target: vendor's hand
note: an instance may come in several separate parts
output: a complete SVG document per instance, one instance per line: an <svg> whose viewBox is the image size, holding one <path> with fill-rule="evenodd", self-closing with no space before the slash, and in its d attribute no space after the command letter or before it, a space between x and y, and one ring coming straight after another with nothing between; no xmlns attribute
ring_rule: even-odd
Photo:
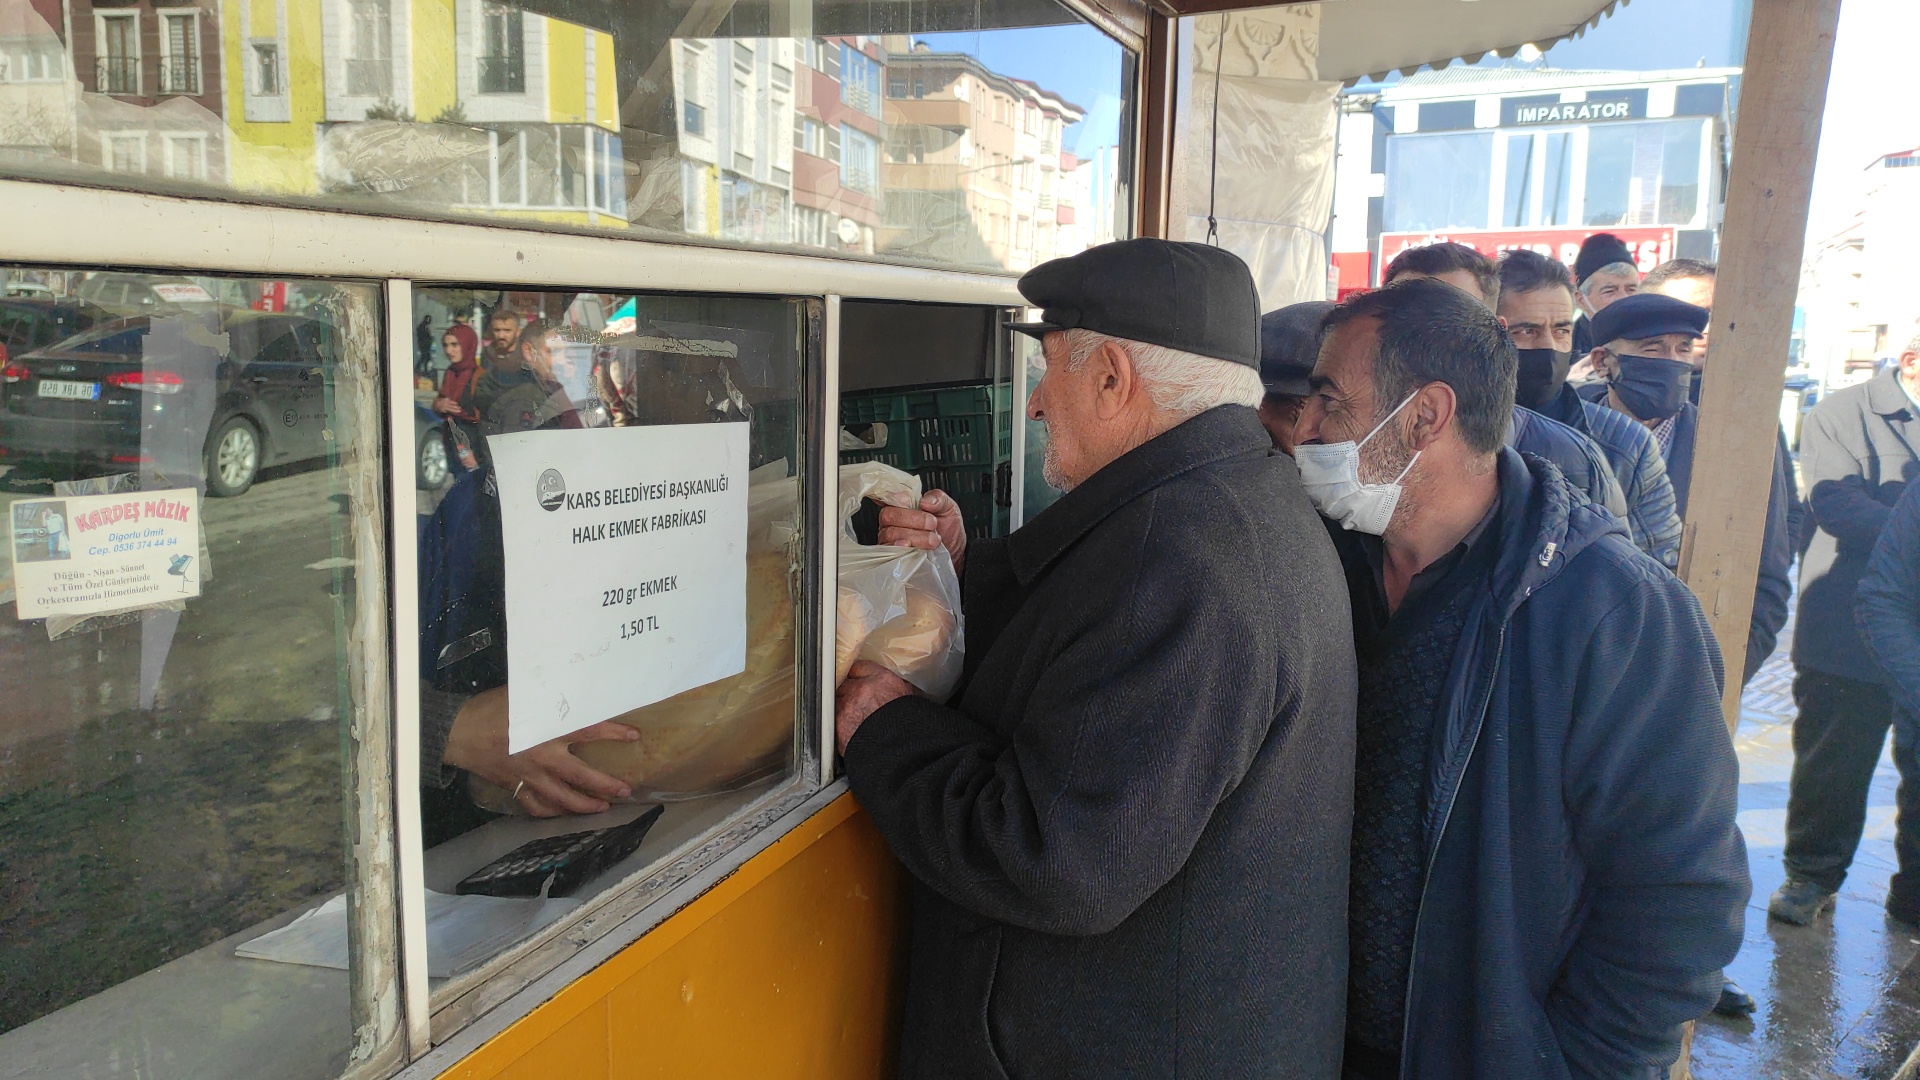
<svg viewBox="0 0 1920 1080"><path fill-rule="evenodd" d="M529 814L536 817L599 813L609 809L609 799L629 797L631 790L625 783L591 767L569 752L573 744L595 741L633 741L640 736L635 728L607 720L515 754L507 754L507 688L503 686L477 694L464 704L453 722L443 756L444 763L468 771L512 792Z"/></svg>
<svg viewBox="0 0 1920 1080"><path fill-rule="evenodd" d="M883 506L880 511L878 541L884 545L912 547L933 550L944 545L950 555L957 574L962 570L967 537L961 511L956 502L943 491L934 490L923 496L918 508Z"/></svg>
<svg viewBox="0 0 1920 1080"><path fill-rule="evenodd" d="M885 667L865 660L857 660L852 664L847 677L836 692L836 742L842 754L854 734L870 715L889 702L918 693L913 686Z"/></svg>

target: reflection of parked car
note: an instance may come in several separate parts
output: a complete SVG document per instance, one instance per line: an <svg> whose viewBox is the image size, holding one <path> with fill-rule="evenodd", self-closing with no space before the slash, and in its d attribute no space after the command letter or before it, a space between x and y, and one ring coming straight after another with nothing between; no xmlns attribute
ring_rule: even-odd
<svg viewBox="0 0 1920 1080"><path fill-rule="evenodd" d="M146 340L154 320L148 316L112 322L9 361L0 377L0 461L42 468L50 465L100 471L145 461L155 450L142 439L163 441L206 422L205 439L199 449L210 495L231 496L247 491L263 467L321 457L331 448L326 387L335 354L330 326L304 317L243 311L228 313L219 326L229 339L229 355L218 359L208 350L187 349L181 357L146 357Z"/></svg>
<svg viewBox="0 0 1920 1080"><path fill-rule="evenodd" d="M421 490L434 490L446 483L452 473L445 431L446 419L416 401L414 408L416 483Z"/></svg>
<svg viewBox="0 0 1920 1080"><path fill-rule="evenodd" d="M105 316L104 312L80 302L63 302L31 298L10 298L0 299L0 363L4 363L9 356L22 354L42 348L90 329Z"/></svg>
<svg viewBox="0 0 1920 1080"><path fill-rule="evenodd" d="M49 300L56 299L53 290L44 284L22 281L8 282L4 288L4 295L9 298Z"/></svg>
<svg viewBox="0 0 1920 1080"><path fill-rule="evenodd" d="M211 311L217 306L214 297L198 284L185 277L168 277L152 275L103 272L90 275L76 291L76 297L116 315L129 316L186 311Z"/></svg>

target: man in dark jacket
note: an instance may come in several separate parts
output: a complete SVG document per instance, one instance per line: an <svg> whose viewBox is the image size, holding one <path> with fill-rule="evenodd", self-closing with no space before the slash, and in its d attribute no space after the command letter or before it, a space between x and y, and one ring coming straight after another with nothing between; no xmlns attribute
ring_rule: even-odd
<svg viewBox="0 0 1920 1080"><path fill-rule="evenodd" d="M1706 331L1708 311L1662 293L1643 291L1609 306L1593 322L1601 343L1592 354L1596 369L1607 381L1592 386L1597 401L1638 422L1653 434L1662 451L1680 515L1686 514L1698 427L1698 408L1689 398L1697 370L1694 352ZM1761 556L1741 677L1743 686L1772 653L1787 616L1793 546L1789 522L1790 461L1776 449L1770 485Z"/></svg>
<svg viewBox="0 0 1920 1080"><path fill-rule="evenodd" d="M1503 254L1499 267L1500 285L1497 310L1519 352L1516 403L1575 429L1593 441L1605 455L1622 490L1627 507L1626 520L1635 544L1671 569L1677 566L1682 526L1665 463L1652 436L1632 419L1585 400L1567 383L1570 364L1574 358L1574 292L1563 264L1523 248Z"/></svg>
<svg viewBox="0 0 1920 1080"><path fill-rule="evenodd" d="M1899 869L1889 885L1888 914L1910 925L1920 924L1920 909L1908 899L1920 895L1920 843L1915 827L1920 824L1920 785L1904 779L1920 776L1920 485L1910 484L1889 517L1862 578L1857 594L1856 621L1861 637L1880 667L1894 707L1894 756L1903 777L1897 797L1898 807L1896 842Z"/></svg>
<svg viewBox="0 0 1920 1080"><path fill-rule="evenodd" d="M1622 491L1600 448L1582 433L1527 408L1515 408L1505 444L1543 458L1558 466L1570 482L1593 502L1626 521L1629 511ZM1491 310L1496 309L1501 282L1494 261L1471 247L1450 241L1406 249L1390 263L1383 284L1419 278L1431 278L1446 282L1480 299Z"/></svg>
<svg viewBox="0 0 1920 1080"><path fill-rule="evenodd" d="M1273 448L1252 407L1259 401L1257 296L1245 264L1217 248L1139 238L1038 266L1019 285L1046 320L1025 329L1041 334L1048 365L1027 412L1049 426L1047 477L1067 494L1004 541L967 541L957 511L944 495L882 513L882 541L946 545L962 568L967 650L962 686L950 705L923 699L885 669L857 663L839 693L836 725L852 790L917 883L900 1077L1337 1077L1347 956L1345 896L1352 785L1354 672L1348 613L1337 558L1288 458Z"/></svg>
<svg viewBox="0 0 1920 1080"><path fill-rule="evenodd" d="M1633 545L1618 522L1575 495L1553 467L1500 446L1517 368L1513 347L1490 313L1445 286L1413 280L1347 301L1331 318L1295 453L1309 494L1336 522L1354 610L1359 670L1346 1076L1364 1080L1439 1077L1656 1077L1677 1055L1681 1025L1707 1011L1740 941L1749 883L1744 847L1735 824L1736 762L1720 709L1721 665L1710 630L1691 592Z"/></svg>
<svg viewBox="0 0 1920 1080"><path fill-rule="evenodd" d="M1804 925L1833 903L1863 831L1868 789L1893 715L1879 670L1854 629L1853 608L1861 576L1895 502L1920 469L1920 343L1919 336L1904 350L1897 366L1862 384L1832 392L1806 415L1801 439L1801 465L1809 512L1817 529L1802 560L1798 614L1792 656L1796 670L1794 693L1799 710L1794 727L1795 762L1790 786L1784 859L1788 878L1769 901L1771 916ZM1920 910L1920 887L1888 898L1888 907L1905 917ZM1903 784L1920 783L1920 776L1903 771ZM1910 823L1902 819L1899 832L1911 833Z"/></svg>
<svg viewBox="0 0 1920 1080"><path fill-rule="evenodd" d="M1590 235L1582 243L1572 268L1581 313L1573 329L1573 353L1576 362L1584 360L1596 344L1593 334L1592 319L1610 304L1636 292L1640 286L1641 277L1635 257L1624 241L1612 234L1603 232Z"/></svg>

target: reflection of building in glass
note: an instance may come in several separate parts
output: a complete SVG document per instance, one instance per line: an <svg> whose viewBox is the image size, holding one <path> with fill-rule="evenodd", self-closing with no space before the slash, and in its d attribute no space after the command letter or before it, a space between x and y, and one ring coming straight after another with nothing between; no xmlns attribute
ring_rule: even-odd
<svg viewBox="0 0 1920 1080"><path fill-rule="evenodd" d="M425 210L478 211L566 224L625 225L625 170L618 130L613 39L604 32L483 0L276 0L272 5L226 0L226 59L238 76L229 90L236 144L235 178L243 187L300 194L367 195Z"/></svg>
<svg viewBox="0 0 1920 1080"><path fill-rule="evenodd" d="M793 128L794 170L792 241L799 245L872 254L882 202L881 147L884 141L881 80L886 57L875 38L845 37L801 41Z"/></svg>
<svg viewBox="0 0 1920 1080"><path fill-rule="evenodd" d="M883 173L887 195L882 251L936 260L1023 270L1063 252L1060 234L1062 197L1075 186L1062 178L1061 133L1082 118L1084 110L1035 84L994 73L969 54L932 52L924 43L891 55L887 71L887 162ZM1078 207L1069 203L1067 218L1078 243Z"/></svg>
<svg viewBox="0 0 1920 1080"><path fill-rule="evenodd" d="M0 153L15 157L63 160L108 171L192 181L221 180L224 174L219 68L210 55L219 35L216 17L194 5L156 5L149 0L97 6L90 0L0 0Z"/></svg>
<svg viewBox="0 0 1920 1080"><path fill-rule="evenodd" d="M684 39L675 45L673 60L685 232L759 244L787 242L792 197L794 160L791 122L795 92L795 40L767 39Z"/></svg>

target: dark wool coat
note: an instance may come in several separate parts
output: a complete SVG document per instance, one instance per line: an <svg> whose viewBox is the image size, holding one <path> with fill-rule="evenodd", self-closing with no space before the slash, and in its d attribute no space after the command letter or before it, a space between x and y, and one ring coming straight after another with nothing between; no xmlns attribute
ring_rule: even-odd
<svg viewBox="0 0 1920 1080"><path fill-rule="evenodd" d="M1833 392L1805 416L1801 438L1801 470L1809 511L1817 529L1802 559L1798 614L1792 657L1796 667L1865 682L1879 682L1882 674L1856 632L1853 607L1861 577L1892 509L1907 485L1920 474L1920 417L1897 381L1897 370L1888 370L1865 383Z"/></svg>
<svg viewBox="0 0 1920 1080"><path fill-rule="evenodd" d="M964 575L968 675L951 707L912 697L878 709L853 736L844 759L853 791L917 883L899 1076L909 1078L1337 1077L1344 1030L1347 886L1356 686L1349 606L1334 551L1289 458L1274 451L1252 408L1226 405L1187 421L1104 468L1004 541L970 543Z"/></svg>

